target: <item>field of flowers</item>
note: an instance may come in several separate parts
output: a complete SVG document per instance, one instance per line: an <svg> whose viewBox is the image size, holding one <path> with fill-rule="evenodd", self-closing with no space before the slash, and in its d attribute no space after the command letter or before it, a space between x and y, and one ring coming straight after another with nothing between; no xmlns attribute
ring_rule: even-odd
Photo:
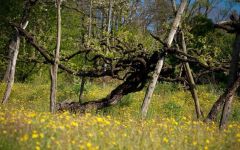
<svg viewBox="0 0 240 150"><path fill-rule="evenodd" d="M34 149L38 150L43 149L58 149L62 150L69 149L87 149L91 150L104 149L133 149L195 149L239 149L240 145L240 134L239 111L240 105L237 97L234 104L233 114L227 128L220 132L216 123L206 124L195 119L193 106L190 94L177 86L165 84L158 87L155 92L147 120L142 120L139 116L139 111L142 99L144 95L144 91L124 97L123 102L112 108L108 108L97 113L77 114L71 114L67 112L52 114L48 113L48 100L49 88L46 84L35 87L30 84L15 84L10 101L7 105L0 106L0 149L8 150L17 149ZM205 113L207 112L221 90L214 90L208 87L198 87L201 103ZM101 85L87 85L88 91L85 92L85 99L90 99L104 96L113 88L109 86L103 92ZM71 88L67 89L63 88L59 90L60 96L75 98L74 93ZM0 85L0 96L2 96L3 90L3 85Z"/></svg>

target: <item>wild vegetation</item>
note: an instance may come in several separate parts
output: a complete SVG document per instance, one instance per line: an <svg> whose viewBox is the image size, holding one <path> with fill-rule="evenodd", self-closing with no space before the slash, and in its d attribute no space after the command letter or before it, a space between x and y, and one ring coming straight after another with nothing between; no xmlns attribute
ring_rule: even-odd
<svg viewBox="0 0 240 150"><path fill-rule="evenodd" d="M72 114L68 112L53 114L49 113L49 103L46 98L49 94L49 85L46 84L35 87L35 85L17 83L14 87L13 91L14 95L11 97L11 101L5 106L1 106L0 120L1 124L0 129L0 148L3 149L95 149L194 149L238 149L240 142L240 126L239 122L240 111L239 113L240 104L238 98L234 103L233 113L227 128L220 132L217 123L206 124L201 121L197 121L194 112L193 103L191 99L191 94L180 85L165 83L158 86L155 91L149 111L148 119L142 120L139 112L142 101L138 97L144 97L144 91L139 92L124 97L122 102L111 108L107 108L98 112L89 112L85 114ZM198 86L199 99L204 103L202 109L207 112L222 90L212 86ZM113 87L106 86L104 92L102 92L102 85L87 83L87 90L84 99L90 99L102 97L108 93ZM74 98L78 96L73 86L63 87L59 87L62 98L63 96Z"/></svg>
<svg viewBox="0 0 240 150"><path fill-rule="evenodd" d="M2 102L0 109L0 149L166 149L237 149L240 145L240 115L238 91L240 84L239 68L240 40L240 7L238 1L202 0L198 1L192 0L172 1L160 0L49 0L10 0L1 2L0 17L0 58L0 95Z"/></svg>

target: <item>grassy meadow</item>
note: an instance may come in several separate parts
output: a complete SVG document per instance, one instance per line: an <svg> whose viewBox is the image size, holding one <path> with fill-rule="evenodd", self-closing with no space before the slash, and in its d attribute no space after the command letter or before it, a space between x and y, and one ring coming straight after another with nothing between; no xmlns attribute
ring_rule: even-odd
<svg viewBox="0 0 240 150"><path fill-rule="evenodd" d="M19 149L24 150L29 149L38 150L42 149L63 150L87 149L92 150L105 149L118 150L153 149L157 150L162 149L206 149L238 149L240 146L240 103L238 97L235 98L232 114L227 129L219 132L217 123L206 124L200 121L197 121L194 112L194 107L190 92L186 90L180 85L165 83L159 84L156 89L154 94L147 118L148 119L142 120L139 113L141 104L144 97L144 91L139 92L125 96L123 100L116 106L96 112L91 112L84 114L71 114L68 112L52 114L49 113L49 83L15 83L9 103L5 105L0 105L0 149L5 150ZM222 92L221 88L212 85L198 86L198 93L203 111L206 116L213 103ZM114 87L111 83L104 87L100 82L88 83L84 92L84 101L96 99L106 96ZM58 101L69 100L78 100L79 85L71 84L58 84ZM2 97L5 85L1 83L0 88L0 97Z"/></svg>

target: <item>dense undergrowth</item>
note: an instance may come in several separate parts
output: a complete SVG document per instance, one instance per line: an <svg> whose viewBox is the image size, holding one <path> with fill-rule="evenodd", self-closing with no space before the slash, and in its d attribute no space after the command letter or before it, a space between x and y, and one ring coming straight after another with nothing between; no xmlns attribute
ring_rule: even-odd
<svg viewBox="0 0 240 150"><path fill-rule="evenodd" d="M96 112L90 112L86 114L71 114L67 112L52 114L49 113L49 85L32 83L26 84L17 83L15 84L8 104L0 106L0 149L71 149L238 149L240 145L240 105L238 97L235 98L232 114L227 129L219 132L217 123L205 124L200 121L196 121L193 104L190 93L179 85L171 84L167 83L159 84L155 91L146 121L141 119L139 113L142 100L144 96L144 91L139 92L125 96L123 100L116 106ZM221 88L211 85L198 86L198 92L202 108L206 116L213 103L222 92ZM84 101L95 100L107 95L113 88L110 84L104 87L101 83L97 82L87 83L84 95ZM59 83L58 92L58 101L68 100L78 100L78 85L70 84L63 84ZM2 97L4 86L2 83L0 89L0 97Z"/></svg>

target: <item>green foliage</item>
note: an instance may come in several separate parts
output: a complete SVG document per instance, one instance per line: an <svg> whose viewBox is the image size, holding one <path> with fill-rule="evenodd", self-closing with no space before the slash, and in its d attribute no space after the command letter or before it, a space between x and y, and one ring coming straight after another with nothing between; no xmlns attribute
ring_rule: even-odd
<svg viewBox="0 0 240 150"><path fill-rule="evenodd" d="M240 105L240 103L239 105L240 100L238 96L236 96L234 100L232 105L231 112L232 116L231 114L230 119L232 121L240 121L240 107L239 109Z"/></svg>
<svg viewBox="0 0 240 150"><path fill-rule="evenodd" d="M193 21L193 25L189 24L188 25L184 25L184 30L186 38L187 47L189 48L188 53L198 58L201 63L212 66L220 62L223 62L230 61L230 56L232 49L232 45L234 38L234 36L221 30L213 30L211 23L211 21L204 17L200 16L201 17L195 20L200 22L196 22L196 27ZM203 21L203 23L199 23L202 21ZM205 18L205 23L204 21Z"/></svg>
<svg viewBox="0 0 240 150"><path fill-rule="evenodd" d="M212 20L203 15L199 14L201 15L197 15L192 18L191 23L191 33L192 33L196 36L206 36L206 34L213 31L213 29L214 29Z"/></svg>
<svg viewBox="0 0 240 150"><path fill-rule="evenodd" d="M235 120L240 120L240 110L238 109L234 109L232 112L232 119Z"/></svg>
<svg viewBox="0 0 240 150"><path fill-rule="evenodd" d="M126 26L122 27L116 32L116 36L123 40L123 42L125 42L131 44L133 45L131 46L136 46L141 43L145 49L149 52L159 49L160 44L158 43L147 33L138 28L138 26L136 25L132 25L130 26Z"/></svg>

